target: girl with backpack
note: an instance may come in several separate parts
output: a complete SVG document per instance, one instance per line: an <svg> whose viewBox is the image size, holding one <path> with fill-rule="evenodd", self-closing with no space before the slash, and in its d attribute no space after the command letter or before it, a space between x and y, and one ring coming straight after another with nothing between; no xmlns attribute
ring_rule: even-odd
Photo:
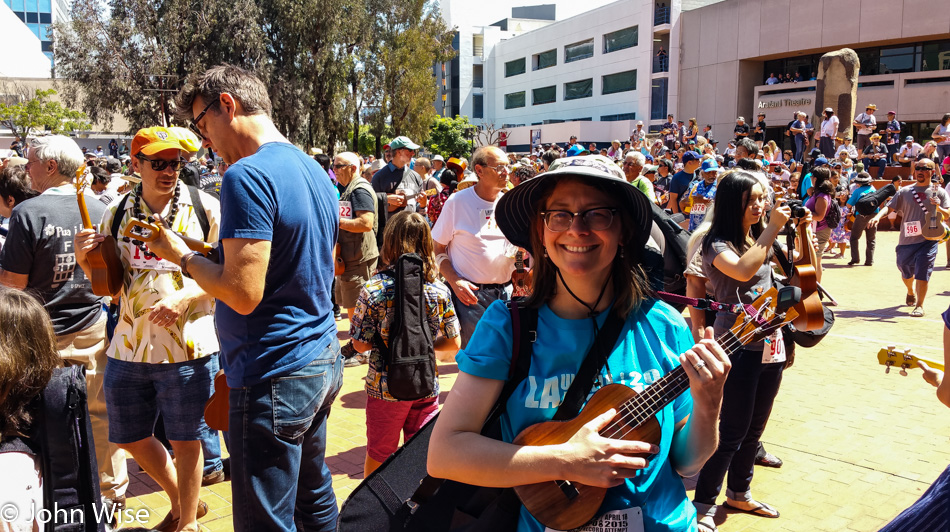
<svg viewBox="0 0 950 532"><path fill-rule="evenodd" d="M819 166L812 170L814 193L803 205L812 213L812 220L816 222L815 235L818 253L815 254L815 265L817 280L821 282L822 270L822 255L830 238L832 230L840 220L840 212L833 198L835 191L831 178L831 170L826 166ZM836 214L835 218L829 215L833 209Z"/></svg>
<svg viewBox="0 0 950 532"><path fill-rule="evenodd" d="M366 414L367 440L364 472L366 477L398 449L401 431L406 442L437 414L439 406L438 373L434 373L433 392L426 397L410 401L399 400L390 393L387 364L379 345L391 346L391 339L398 333L392 329L395 307L401 303L396 300L397 280L393 268L403 254L417 254L422 258L423 266L426 323L430 329L435 353L441 359L451 359L460 347L460 330L449 290L437 277L438 273L429 225L421 214L403 211L393 216L385 225L381 261L389 266L387 270L372 277L362 288L351 323L352 343L358 352L371 351L365 387L367 393Z"/></svg>

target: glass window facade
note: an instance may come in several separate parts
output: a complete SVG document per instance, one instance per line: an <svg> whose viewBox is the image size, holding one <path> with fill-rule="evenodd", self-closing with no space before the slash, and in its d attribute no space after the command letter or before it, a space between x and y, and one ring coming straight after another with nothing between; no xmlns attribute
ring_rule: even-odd
<svg viewBox="0 0 950 532"><path fill-rule="evenodd" d="M473 118L477 118L479 119L484 118L484 107L483 102L484 98L482 94L473 94Z"/></svg>
<svg viewBox="0 0 950 532"><path fill-rule="evenodd" d="M556 86L549 86L547 87L537 88L532 90L532 105L538 105L556 102Z"/></svg>
<svg viewBox="0 0 950 532"><path fill-rule="evenodd" d="M505 63L505 77L509 77L526 73L526 58L521 58L516 60L510 61Z"/></svg>
<svg viewBox="0 0 950 532"><path fill-rule="evenodd" d="M575 61L592 57L594 52L594 43L593 39L589 39L589 40L565 46L565 63L569 63Z"/></svg>
<svg viewBox="0 0 950 532"><path fill-rule="evenodd" d="M621 92L636 90L636 69L603 76L602 95L611 94Z"/></svg>
<svg viewBox="0 0 950 532"><path fill-rule="evenodd" d="M604 35L604 54L637 46L638 42L638 27L635 26L609 33Z"/></svg>
<svg viewBox="0 0 950 532"><path fill-rule="evenodd" d="M52 22L52 5L51 0L3 0L6 4L37 38L41 41L41 50L52 60L53 56L52 51L52 37L48 35L49 27Z"/></svg>
<svg viewBox="0 0 950 532"><path fill-rule="evenodd" d="M571 100L592 97L593 78L564 84L564 100Z"/></svg>
<svg viewBox="0 0 950 532"><path fill-rule="evenodd" d="M505 109L509 109L525 107L526 103L526 94L524 90L519 92L506 94L505 97Z"/></svg>
<svg viewBox="0 0 950 532"><path fill-rule="evenodd" d="M941 70L950 70L950 41L945 40L919 44L910 44L882 47L864 48L855 50L860 62L860 72L861 76ZM794 80L797 73L802 80L808 80L817 74L821 54L803 56L766 61L764 65L764 78L766 79L773 73L784 81L788 75Z"/></svg>

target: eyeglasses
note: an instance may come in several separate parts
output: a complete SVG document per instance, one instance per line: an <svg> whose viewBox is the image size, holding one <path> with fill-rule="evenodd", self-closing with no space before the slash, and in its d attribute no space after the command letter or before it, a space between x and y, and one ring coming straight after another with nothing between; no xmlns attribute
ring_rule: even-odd
<svg viewBox="0 0 950 532"><path fill-rule="evenodd" d="M548 210L540 212L547 229L553 232L562 232L570 229L576 216L580 216L585 226L591 230L596 231L600 231L605 230L610 227L617 209L613 208L596 208L576 213L562 210Z"/></svg>
<svg viewBox="0 0 950 532"><path fill-rule="evenodd" d="M152 170L157 171L164 171L165 169L170 167L174 171L178 171L181 167L185 165L187 161L180 159L170 160L150 159L144 156L138 155L137 158L141 161L145 161L150 163Z"/></svg>
<svg viewBox="0 0 950 532"><path fill-rule="evenodd" d="M356 166L355 165L349 164L333 164L332 167L335 171L336 170L352 166Z"/></svg>
<svg viewBox="0 0 950 532"><path fill-rule="evenodd" d="M931 171L935 168L925 165L918 165L914 167L916 171Z"/></svg>
<svg viewBox="0 0 950 532"><path fill-rule="evenodd" d="M491 166L485 165L485 167L493 170L497 173L509 173L511 170L511 165L506 164L502 164L497 166Z"/></svg>
<svg viewBox="0 0 950 532"><path fill-rule="evenodd" d="M198 124L202 119L209 109L220 100L215 99L208 104L189 125L189 129L197 135L201 139L205 139L204 135L201 132L198 127Z"/></svg>

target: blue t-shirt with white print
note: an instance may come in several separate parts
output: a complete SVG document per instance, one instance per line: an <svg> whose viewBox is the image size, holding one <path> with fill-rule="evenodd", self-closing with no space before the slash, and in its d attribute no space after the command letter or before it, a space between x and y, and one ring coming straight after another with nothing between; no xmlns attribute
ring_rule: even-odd
<svg viewBox="0 0 950 532"><path fill-rule="evenodd" d="M528 426L550 420L563 399L594 339L593 321L588 318L575 320L559 318L546 304L539 311L537 335L528 377L517 387L508 402L501 420L504 441L510 442ZM619 338L592 390L592 394L605 384L621 383L639 392L679 365L678 356L693 345L691 334L681 314L660 301L647 301L629 315ZM695 521L695 509L687 499L684 484L668 460L675 424L685 419L692 411L692 398L687 390L656 415L662 430L660 453L651 460L648 467L622 485L610 489L598 514L640 506L646 531L690 530ZM469 344L456 357L460 371L479 377L500 380L507 380L512 352L512 329L510 312L503 301L491 304L480 320ZM545 528L522 507L518 531L540 532ZM607 311L597 317L598 328L606 321Z"/></svg>

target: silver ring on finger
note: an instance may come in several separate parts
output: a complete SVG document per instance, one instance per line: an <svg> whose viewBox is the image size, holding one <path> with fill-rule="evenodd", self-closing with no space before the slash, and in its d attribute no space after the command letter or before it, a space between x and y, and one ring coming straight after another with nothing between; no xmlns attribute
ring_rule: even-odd
<svg viewBox="0 0 950 532"><path fill-rule="evenodd" d="M706 363L704 360L700 360L700 361L693 365L695 371L699 372L702 368L706 367Z"/></svg>

